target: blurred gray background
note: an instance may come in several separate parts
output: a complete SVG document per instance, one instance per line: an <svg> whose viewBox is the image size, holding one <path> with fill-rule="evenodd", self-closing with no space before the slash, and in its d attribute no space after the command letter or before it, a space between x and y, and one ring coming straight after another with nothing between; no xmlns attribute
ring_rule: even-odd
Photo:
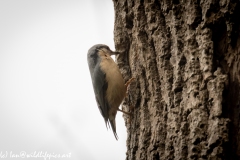
<svg viewBox="0 0 240 160"><path fill-rule="evenodd" d="M87 62L87 51L93 45L99 43L107 44L114 51L114 44L113 37L114 15L113 4L111 0L90 0L86 1L80 0L1 0L0 3L0 118L0 155L6 152L10 153L19 154L22 150L30 154L34 151L61 154L66 154L71 153L71 158L64 158L62 159L81 160L121 160L125 159L125 153L126 131L121 112L117 114L117 132L120 140L116 141L111 130L107 130L103 119L96 105L89 73ZM8 157L4 159L12 159Z"/></svg>

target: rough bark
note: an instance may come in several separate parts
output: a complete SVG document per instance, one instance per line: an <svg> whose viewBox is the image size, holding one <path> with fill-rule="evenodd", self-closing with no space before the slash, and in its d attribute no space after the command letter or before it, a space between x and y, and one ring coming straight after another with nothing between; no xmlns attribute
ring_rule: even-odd
<svg viewBox="0 0 240 160"><path fill-rule="evenodd" d="M240 2L236 0L188 0L184 1L180 0L113 0L115 12L115 20L114 37L116 50L123 52L121 56L117 57L117 62L126 81L131 77L137 78L130 86L127 96L123 104L124 109L134 108L131 122L125 117L128 134L126 160L144 160L199 159L222 159L233 160L240 159L240 74L240 33Z"/></svg>

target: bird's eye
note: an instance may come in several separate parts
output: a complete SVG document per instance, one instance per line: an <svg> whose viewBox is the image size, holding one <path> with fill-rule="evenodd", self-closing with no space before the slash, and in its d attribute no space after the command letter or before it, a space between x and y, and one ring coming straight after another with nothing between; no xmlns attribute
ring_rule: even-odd
<svg viewBox="0 0 240 160"><path fill-rule="evenodd" d="M94 57L94 53L93 53L89 55L91 56L89 57Z"/></svg>

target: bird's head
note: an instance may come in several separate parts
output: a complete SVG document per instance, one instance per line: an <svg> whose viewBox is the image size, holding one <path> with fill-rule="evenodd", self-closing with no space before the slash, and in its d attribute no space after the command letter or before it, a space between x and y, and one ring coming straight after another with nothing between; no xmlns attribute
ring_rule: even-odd
<svg viewBox="0 0 240 160"><path fill-rule="evenodd" d="M119 54L119 52L115 52L110 49L107 45L101 44L97 44L93 46L89 49L88 53L88 57L91 57L102 56L102 54L106 54L110 56Z"/></svg>
<svg viewBox="0 0 240 160"><path fill-rule="evenodd" d="M97 64L101 61L101 57L110 56L120 54L119 52L115 52L110 49L107 45L101 44L97 44L93 46L88 50L88 53L87 58L88 62L90 71L92 73Z"/></svg>

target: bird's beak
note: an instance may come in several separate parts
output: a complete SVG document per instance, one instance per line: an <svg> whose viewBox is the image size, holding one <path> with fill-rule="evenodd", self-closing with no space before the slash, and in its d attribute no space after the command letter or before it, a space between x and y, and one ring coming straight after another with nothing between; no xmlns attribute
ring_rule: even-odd
<svg viewBox="0 0 240 160"><path fill-rule="evenodd" d="M122 54L120 52L114 51L116 52L111 51L111 55L115 55Z"/></svg>

